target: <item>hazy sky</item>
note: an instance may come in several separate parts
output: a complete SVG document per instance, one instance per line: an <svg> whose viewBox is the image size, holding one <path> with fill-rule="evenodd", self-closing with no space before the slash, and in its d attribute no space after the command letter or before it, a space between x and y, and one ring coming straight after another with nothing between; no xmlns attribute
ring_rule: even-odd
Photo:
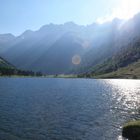
<svg viewBox="0 0 140 140"><path fill-rule="evenodd" d="M131 17L140 11L140 0L0 0L0 33L7 33L9 32L14 34L17 35L21 33L27 29L30 29L35 30L46 24L51 23L61 24L69 21L73 21L78 24L85 24L83 25L94 23L92 22L97 22L101 23L112 20L112 19L116 17L124 19L127 19Z"/></svg>

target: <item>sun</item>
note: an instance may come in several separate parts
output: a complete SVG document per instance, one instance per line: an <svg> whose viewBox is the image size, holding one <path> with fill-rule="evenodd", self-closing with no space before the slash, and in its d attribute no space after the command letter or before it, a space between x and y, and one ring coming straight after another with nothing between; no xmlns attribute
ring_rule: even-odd
<svg viewBox="0 0 140 140"><path fill-rule="evenodd" d="M103 23L108 21L112 21L115 17L116 18L127 20L131 18L136 14L140 12L140 0L118 0L118 5L115 7L113 7L110 14L106 15L103 17L97 19L98 24L99 23Z"/></svg>
<svg viewBox="0 0 140 140"><path fill-rule="evenodd" d="M116 17L117 16L123 19L127 19L131 18L136 14L139 12L140 12L140 0L122 0L121 6L117 9L116 13Z"/></svg>

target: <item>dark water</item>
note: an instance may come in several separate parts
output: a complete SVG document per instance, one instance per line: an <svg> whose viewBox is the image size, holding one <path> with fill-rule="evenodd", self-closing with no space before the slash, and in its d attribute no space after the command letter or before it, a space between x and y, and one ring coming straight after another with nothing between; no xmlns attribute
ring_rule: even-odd
<svg viewBox="0 0 140 140"><path fill-rule="evenodd" d="M56 79L34 78L0 78L0 140L121 140L121 127L123 123L129 120L136 119L140 118L140 80L99 80L77 79Z"/></svg>

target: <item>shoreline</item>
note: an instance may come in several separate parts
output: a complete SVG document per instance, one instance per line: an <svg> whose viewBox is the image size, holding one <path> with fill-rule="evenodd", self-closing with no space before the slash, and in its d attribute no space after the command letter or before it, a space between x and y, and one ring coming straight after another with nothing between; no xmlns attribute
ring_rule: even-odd
<svg viewBox="0 0 140 140"><path fill-rule="evenodd" d="M119 79L134 80L140 80L140 78L125 77L103 77L105 76L101 77L103 76L88 77L83 77L85 76L81 77L83 76L79 77L77 76L79 75L60 75L56 76L54 75L40 76L29 76L15 75L7 76L9 75L0 75L0 78L58 78L71 79L71 78L76 79Z"/></svg>

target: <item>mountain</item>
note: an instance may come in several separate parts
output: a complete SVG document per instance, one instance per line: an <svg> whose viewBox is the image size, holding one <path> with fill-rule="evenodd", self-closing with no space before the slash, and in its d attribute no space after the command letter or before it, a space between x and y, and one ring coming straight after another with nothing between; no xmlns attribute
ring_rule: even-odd
<svg viewBox="0 0 140 140"><path fill-rule="evenodd" d="M113 30L108 27L112 26L112 23L110 23L102 25L94 24L86 26L81 26L74 24L76 23L69 22L62 25L56 25L54 24L46 25L42 27L37 31L26 31L15 39L10 45L9 49L5 52L3 53L2 54L0 50L1 57L2 56L17 67L21 69L30 70L42 71L48 74L52 74L69 73L71 70L76 69L80 66L72 64L72 59L75 55L79 55L81 58L81 65L85 67L86 67L88 63L88 67L94 63L88 60L94 60L93 57L99 56L98 60L99 60L103 59L102 54L100 58L100 56L95 54L90 54L90 52L98 52L98 48L102 49L106 49L107 45L111 43L109 37L112 31ZM106 47L102 48L105 43ZM104 53L103 56L105 56Z"/></svg>
<svg viewBox="0 0 140 140"><path fill-rule="evenodd" d="M90 68L89 72L87 73L85 74L87 74L91 77L92 76L103 75L107 73L119 71L118 70L120 71L121 68L125 68L127 71L127 67L130 66L128 65L135 66L135 63L140 62L140 40L136 40L138 41L134 41L134 43L129 44L129 46L123 48L117 53L113 56L106 60L102 63L98 64L95 66ZM108 75L110 75L109 73Z"/></svg>
<svg viewBox="0 0 140 140"><path fill-rule="evenodd" d="M140 73L136 72L134 75L134 71L138 71L140 69L139 65L140 59L140 33L138 29L140 24L140 14L138 14L126 24L124 24L122 28L120 37L118 41L119 43L120 49L112 56L106 59L104 62L96 64L97 65L93 66L89 69L88 70L87 74L86 72L85 74L91 77L91 76L104 77L120 77L118 76L123 77L122 75L126 76L128 72L129 77L140 77ZM136 65L136 70L131 70L135 68ZM125 73L126 71L126 75Z"/></svg>
<svg viewBox="0 0 140 140"><path fill-rule="evenodd" d="M15 37L15 36L9 33L10 34L0 34L0 44L3 44L8 43L16 38Z"/></svg>
<svg viewBox="0 0 140 140"><path fill-rule="evenodd" d="M102 55L102 53L104 58L102 59L98 59L98 57L97 58L91 50L90 52L88 55L90 54L93 55L93 61L88 58L88 60L89 60L93 62L91 66L90 64L89 67L81 67L80 70L81 75L87 75L90 77L107 73L118 70L119 68L126 67L130 64L137 62L140 58L140 33L138 29L140 28L140 14L138 14L128 21L124 23L119 24L118 29L115 33L113 28L112 36L110 36L110 44L106 45L107 44L103 44L103 48L102 46L101 49L98 48L96 53L99 54L99 58L101 58ZM105 46L106 48L107 49L103 49ZM96 61L97 59L100 61ZM112 40L112 45L111 43Z"/></svg>
<svg viewBox="0 0 140 140"><path fill-rule="evenodd" d="M0 52L3 53L9 49L12 41L14 41L15 38L17 38L13 35L9 33L10 34L0 34Z"/></svg>
<svg viewBox="0 0 140 140"><path fill-rule="evenodd" d="M27 30L19 36L13 38L0 46L0 48L4 48L4 50L0 49L0 55L18 68L20 69L27 70L40 71L47 74L68 74L72 73L76 74L83 73L96 73L95 70L99 72L103 69L108 72L109 68L109 72L119 69L122 65L126 66L133 62L137 61L136 59L132 60L137 54L137 48L139 51L139 45L135 45L140 41L140 33L138 29L140 28L140 14L136 14L133 18L129 20L124 22L123 20L115 19L111 22L109 22L102 24L98 24L94 23L90 25L85 26L81 26L74 23L70 22L63 24L58 25L54 24L45 25L36 31ZM127 57L127 53L130 53L130 57L126 60L122 58L124 62L117 62L122 60L118 59L124 56ZM80 63L74 63L73 60L77 55L79 60L75 59ZM111 63L115 63L116 64L108 65ZM135 54L132 54L129 52L133 52ZM104 64L107 63L107 66ZM110 70L111 68L114 70Z"/></svg>
<svg viewBox="0 0 140 140"><path fill-rule="evenodd" d="M51 48L48 48L48 50L42 54L42 55L37 61L33 63L32 64L29 68L32 68L36 70L51 74L55 74L55 73L59 74L68 72L70 69L70 68L74 66L72 63L72 57L76 54L82 54L83 50L82 46L74 41L75 36L74 38L72 35L66 35L66 34L62 37L51 46ZM36 67L36 63L38 64L38 67ZM46 70L43 68L47 68Z"/></svg>
<svg viewBox="0 0 140 140"><path fill-rule="evenodd" d="M67 23L63 25L56 25L52 24L44 26L37 31L33 32L26 31L21 35L16 38L10 45L10 49L3 53L0 53L1 55L15 65L16 67L28 70L42 70L42 72L51 73L52 71L53 70L58 68L58 62L59 64L61 60L61 64L59 66L59 67L63 67L61 69L65 67L70 67L69 65L65 66L68 61L71 61L73 53L76 53L79 49L80 51L84 48L80 47L79 46L78 37L74 37L76 33L75 34L76 30L80 30L81 27L80 27L73 23ZM61 59L59 60L58 58L62 57L62 52L62 51L60 53L59 49L67 52L63 54L63 58L65 58L66 59ZM49 65L50 61L52 61L56 63L51 66ZM57 73L61 73L65 71L63 70L58 70ZM58 47L57 43L59 44L59 48ZM74 48L72 50L71 46L72 47ZM58 56L57 52L58 53L60 54ZM67 69L69 68L64 68Z"/></svg>

